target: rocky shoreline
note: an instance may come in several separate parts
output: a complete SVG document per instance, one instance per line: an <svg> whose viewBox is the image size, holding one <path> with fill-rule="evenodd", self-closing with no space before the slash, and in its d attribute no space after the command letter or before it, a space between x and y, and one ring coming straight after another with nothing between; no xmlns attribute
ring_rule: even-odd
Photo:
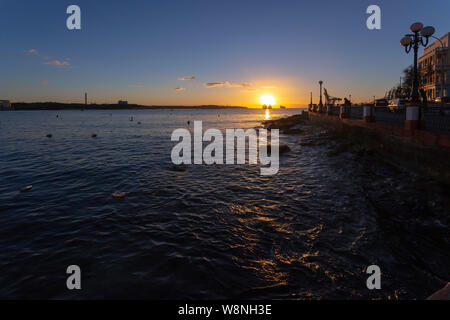
<svg viewBox="0 0 450 320"><path fill-rule="evenodd" d="M360 187L365 196L365 204L374 210L380 235L415 271L435 281L434 290L422 293L424 299L446 285L450 277L448 266L450 262L450 242L448 235L450 228L450 218L448 214L450 207L450 149L429 147L407 139L388 135L370 129L346 125L337 121L316 119L309 120L306 116L299 116L266 121L262 124L269 129L279 129L282 134L289 135L291 142L294 134L304 153L317 148L324 148L323 154L332 162L334 158L346 163L341 170L349 170L348 177Z"/></svg>
<svg viewBox="0 0 450 320"><path fill-rule="evenodd" d="M279 129L281 134L300 135L299 145L325 144L330 147L329 155L336 155L343 152L350 152L360 157L365 155L376 156L380 161L387 162L400 168L405 169L431 177L442 183L450 185L450 148L430 146L425 145L408 138L399 137L383 133L376 130L360 127L352 126L338 121L319 118L308 119L307 115L303 114L275 120L268 120L263 122L264 126L269 129ZM322 138L317 141L311 142L307 138L301 137L301 135L313 131L323 133Z"/></svg>

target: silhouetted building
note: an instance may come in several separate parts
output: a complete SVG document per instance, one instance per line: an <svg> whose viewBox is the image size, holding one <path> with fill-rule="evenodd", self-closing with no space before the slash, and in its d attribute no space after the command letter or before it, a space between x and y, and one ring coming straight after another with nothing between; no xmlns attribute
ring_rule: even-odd
<svg viewBox="0 0 450 320"><path fill-rule="evenodd" d="M118 103L120 105L128 105L128 101L119 100Z"/></svg>
<svg viewBox="0 0 450 320"><path fill-rule="evenodd" d="M11 108L11 105L10 100L0 100L0 108L4 108L6 109Z"/></svg>

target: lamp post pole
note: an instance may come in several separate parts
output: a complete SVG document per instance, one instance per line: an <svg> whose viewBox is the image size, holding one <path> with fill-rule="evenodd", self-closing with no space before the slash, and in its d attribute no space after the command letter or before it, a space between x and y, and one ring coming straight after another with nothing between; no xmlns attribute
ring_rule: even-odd
<svg viewBox="0 0 450 320"><path fill-rule="evenodd" d="M414 32L414 44L413 48L414 52L414 72L413 87L412 94L411 99L412 97L412 102L415 103L420 101L419 97L419 93L418 68L418 53L419 45L418 32Z"/></svg>
<svg viewBox="0 0 450 320"><path fill-rule="evenodd" d="M319 81L320 89L320 98L319 105L319 109L321 112L323 107L322 98L322 87L323 81Z"/></svg>

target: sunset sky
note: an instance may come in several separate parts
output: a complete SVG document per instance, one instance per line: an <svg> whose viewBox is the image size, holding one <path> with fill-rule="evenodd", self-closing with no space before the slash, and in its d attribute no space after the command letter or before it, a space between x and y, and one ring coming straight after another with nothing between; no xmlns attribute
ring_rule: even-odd
<svg viewBox="0 0 450 320"><path fill-rule="evenodd" d="M403 69L412 63L412 54L407 55L398 43L413 22L419 21L436 28L436 35L441 36L450 31L450 0L414 1L410 0L380 1L351 0L345 1L292 1L238 0L218 1L212 0L146 1L86 1L44 0L40 1L0 0L1 17L0 22L1 47L0 56L0 98L15 101L42 101L83 102L85 90L89 95L89 101L100 103L114 103L121 99L134 103L150 105L198 105L209 104L259 106L259 98L265 94L273 94L278 104L294 107L309 104L309 92L314 90L314 100L318 100L318 80L323 80L325 86L332 95L342 97L351 94L354 102L371 100L373 95L382 97L387 89L397 83ZM82 31L69 31L66 27L66 7L72 4L80 5L82 14ZM382 13L382 30L368 30L366 26L366 8L372 4L380 5Z"/></svg>

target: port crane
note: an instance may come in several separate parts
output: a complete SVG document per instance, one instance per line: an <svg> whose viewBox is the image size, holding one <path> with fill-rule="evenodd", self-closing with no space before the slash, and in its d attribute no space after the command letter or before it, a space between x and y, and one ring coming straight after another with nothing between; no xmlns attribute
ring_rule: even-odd
<svg viewBox="0 0 450 320"><path fill-rule="evenodd" d="M336 101L342 101L342 98L333 97L329 95L326 88L324 88L324 93L326 105L335 106Z"/></svg>

